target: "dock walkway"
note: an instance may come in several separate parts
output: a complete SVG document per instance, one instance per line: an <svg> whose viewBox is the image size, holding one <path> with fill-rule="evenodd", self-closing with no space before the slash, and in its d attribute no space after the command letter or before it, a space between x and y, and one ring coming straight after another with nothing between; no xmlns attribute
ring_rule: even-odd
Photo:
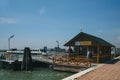
<svg viewBox="0 0 120 80"><path fill-rule="evenodd" d="M120 80L120 57L116 58L118 59L114 59L114 60L99 67L94 69L91 68L91 70L87 70L87 72L85 74L81 75L79 74L84 72L82 72L78 73L78 76L76 75L75 74L73 79L73 77L70 78L70 77L62 80ZM78 77L74 77L76 76Z"/></svg>
<svg viewBox="0 0 120 80"><path fill-rule="evenodd" d="M48 57L38 56L32 56L32 59L38 61L49 63L53 64L52 63L52 60L47 58ZM16 60L10 59L0 59L0 61L11 63L15 61ZM23 60L23 58L18 58L18 61L22 62Z"/></svg>
<svg viewBox="0 0 120 80"><path fill-rule="evenodd" d="M48 57L40 56L32 56L32 59L38 61L40 61L46 63L52 64L52 60L47 58Z"/></svg>

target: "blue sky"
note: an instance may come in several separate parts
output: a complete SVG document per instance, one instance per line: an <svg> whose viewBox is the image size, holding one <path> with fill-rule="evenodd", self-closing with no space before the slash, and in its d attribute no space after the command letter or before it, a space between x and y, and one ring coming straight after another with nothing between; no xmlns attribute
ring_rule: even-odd
<svg viewBox="0 0 120 80"><path fill-rule="evenodd" d="M115 45L115 46L120 47L120 0L0 0L0 49L7 49L8 47L8 39L12 34L16 35L11 40L11 47L14 48L23 48L27 46L33 48L42 48L45 46L49 46L47 47L52 48L57 45L56 40L58 40L60 44L60 47L63 47L64 43L68 41L80 32L80 27L82 27L83 32L85 32L102 38L110 42Z"/></svg>

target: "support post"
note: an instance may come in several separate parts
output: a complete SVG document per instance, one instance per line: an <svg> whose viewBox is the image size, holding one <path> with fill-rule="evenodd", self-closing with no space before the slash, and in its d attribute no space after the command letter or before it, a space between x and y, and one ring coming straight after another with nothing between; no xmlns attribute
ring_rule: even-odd
<svg viewBox="0 0 120 80"><path fill-rule="evenodd" d="M109 58L110 60L112 55L111 52L111 47L109 47Z"/></svg>
<svg viewBox="0 0 120 80"><path fill-rule="evenodd" d="M10 37L8 40L8 50L10 50Z"/></svg>
<svg viewBox="0 0 120 80"><path fill-rule="evenodd" d="M77 57L78 59L80 55L80 46L78 46Z"/></svg>
<svg viewBox="0 0 120 80"><path fill-rule="evenodd" d="M99 50L100 48L98 44L97 46L97 63L99 63L99 57L100 59L99 53L100 51Z"/></svg>
<svg viewBox="0 0 120 80"><path fill-rule="evenodd" d="M22 67L22 70L28 71L32 71L33 70L32 63L31 52L29 47L25 47L24 52L23 61L21 67L22 65L21 69Z"/></svg>
<svg viewBox="0 0 120 80"><path fill-rule="evenodd" d="M72 51L72 49L70 45L68 51L68 55L70 58Z"/></svg>
<svg viewBox="0 0 120 80"><path fill-rule="evenodd" d="M115 48L114 59L116 56L116 47L113 48Z"/></svg>

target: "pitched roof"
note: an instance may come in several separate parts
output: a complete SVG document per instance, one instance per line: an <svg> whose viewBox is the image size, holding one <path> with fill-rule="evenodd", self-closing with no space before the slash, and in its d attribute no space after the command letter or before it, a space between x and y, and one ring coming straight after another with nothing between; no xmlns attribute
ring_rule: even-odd
<svg viewBox="0 0 120 80"><path fill-rule="evenodd" d="M106 46L115 47L115 46L108 42L100 38L86 33L82 32L81 32L72 39L71 40L64 44L64 46L69 46L72 42L77 41L78 38L81 38L81 36L84 36L90 39L98 44L103 45L101 46Z"/></svg>

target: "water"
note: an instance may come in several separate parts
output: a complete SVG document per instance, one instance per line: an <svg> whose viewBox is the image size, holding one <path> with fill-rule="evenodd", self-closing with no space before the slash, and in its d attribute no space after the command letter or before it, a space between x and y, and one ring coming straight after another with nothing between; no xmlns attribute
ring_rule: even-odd
<svg viewBox="0 0 120 80"><path fill-rule="evenodd" d="M64 72L54 71L48 68L36 68L38 69L34 69L34 71L30 72L26 71L28 72L24 71L15 71L3 69L0 69L0 80L60 80L64 78L73 74L74 73L70 73Z"/></svg>
<svg viewBox="0 0 120 80"><path fill-rule="evenodd" d="M51 70L48 68L37 68L39 69L35 69L33 72L19 71L14 71L10 70L0 69L0 80L60 80L64 78L73 74L74 73L60 72Z"/></svg>
<svg viewBox="0 0 120 80"><path fill-rule="evenodd" d="M64 72L56 71L51 70L53 69L47 68L33 68L35 69L31 72L25 71L16 71L5 69L0 69L0 80L60 80L73 74L73 73Z"/></svg>

